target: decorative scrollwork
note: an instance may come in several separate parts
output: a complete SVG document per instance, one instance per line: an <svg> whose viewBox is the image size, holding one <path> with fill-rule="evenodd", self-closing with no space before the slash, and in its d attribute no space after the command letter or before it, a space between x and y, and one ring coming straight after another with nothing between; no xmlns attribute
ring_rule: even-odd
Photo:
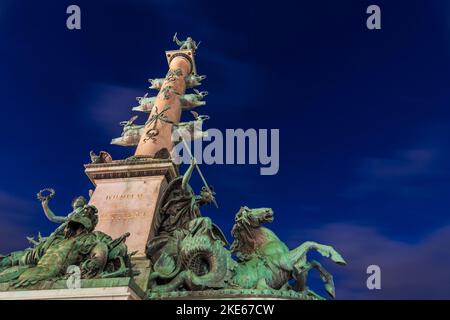
<svg viewBox="0 0 450 320"><path fill-rule="evenodd" d="M165 112L169 110L171 106L167 106L160 112L158 112L158 107L155 106L155 112L150 118L147 122L146 125L150 125L149 129L146 132L146 138L144 139L144 143L151 139L154 142L156 142L156 138L159 134L159 129L155 127L157 126L158 122L173 124L173 120L172 122L165 114Z"/></svg>

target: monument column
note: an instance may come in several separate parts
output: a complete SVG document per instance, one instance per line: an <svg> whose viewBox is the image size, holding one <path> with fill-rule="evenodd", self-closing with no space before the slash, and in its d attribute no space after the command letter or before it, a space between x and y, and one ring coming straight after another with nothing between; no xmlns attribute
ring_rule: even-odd
<svg viewBox="0 0 450 320"><path fill-rule="evenodd" d="M160 90L154 98L145 96L140 99L140 106L133 111L149 113L148 121L144 124L134 124L137 116L132 117L129 121L124 121L120 123L124 128L121 136L112 140L112 144L124 146L137 146L134 156L123 160L113 160L109 157L99 157L100 161L95 161L85 166L85 171L95 187L89 203L97 207L99 219L96 229L104 232L113 237L118 237L127 232L131 233L126 243L130 251L137 251L136 257L145 257L146 244L155 234L159 218L157 214L159 200L170 182L179 175L178 169L175 165L167 152L157 153L165 148L169 152L173 150L172 133L173 124L180 125L181 111L187 108L192 108L205 104L201 100L206 93L186 94L186 88L192 88L199 85L204 76L197 76L194 56L197 45L190 37L185 41L179 41L175 36L174 41L179 45L179 49L165 52L169 68L165 78L152 79L152 89Z"/></svg>
<svg viewBox="0 0 450 320"><path fill-rule="evenodd" d="M169 62L169 70L160 89L159 93L156 98L148 120L145 126L139 143L135 152L135 156L148 156L152 157L159 151L165 147L169 152L173 149L172 134L172 123L179 123L182 111L181 106L180 96L184 95L186 88L185 77L191 73L193 68L192 59L188 56L193 54L191 50L186 53L179 52L174 54L169 52L167 54Z"/></svg>

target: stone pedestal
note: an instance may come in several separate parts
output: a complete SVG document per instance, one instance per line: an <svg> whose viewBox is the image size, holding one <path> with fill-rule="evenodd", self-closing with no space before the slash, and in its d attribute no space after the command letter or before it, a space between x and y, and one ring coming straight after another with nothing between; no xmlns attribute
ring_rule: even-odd
<svg viewBox="0 0 450 320"><path fill-rule="evenodd" d="M129 287L123 286L125 287L99 288L91 288L69 289L41 290L7 292L0 292L0 300L143 300L135 294Z"/></svg>
<svg viewBox="0 0 450 320"><path fill-rule="evenodd" d="M161 293L155 293L149 292L147 298L151 300L322 300L324 299L311 291L304 293L291 290L282 290L268 289L264 290L250 289L220 289L218 290L190 291L180 291Z"/></svg>
<svg viewBox="0 0 450 320"><path fill-rule="evenodd" d="M7 284L0 284L0 300L142 300L146 298L144 293L134 282L131 278L112 278L108 279L97 279L81 280L81 288L71 289L67 289L66 280L60 280L55 282L49 281L43 282L28 288L15 289L9 288Z"/></svg>
<svg viewBox="0 0 450 320"><path fill-rule="evenodd" d="M121 160L103 164L90 164L85 166L85 172L96 187L89 203L97 207L99 219L96 229L116 238L127 232L131 234L126 243L130 252L137 251L137 256L144 256L146 243L154 235L155 217L155 212L159 198L169 182L178 174L177 169L172 161L146 158L135 158L130 160Z"/></svg>

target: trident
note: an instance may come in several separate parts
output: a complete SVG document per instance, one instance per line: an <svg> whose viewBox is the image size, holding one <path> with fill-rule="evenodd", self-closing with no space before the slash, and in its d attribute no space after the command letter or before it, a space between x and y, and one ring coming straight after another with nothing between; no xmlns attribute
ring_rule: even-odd
<svg viewBox="0 0 450 320"><path fill-rule="evenodd" d="M212 196L212 201L216 208L218 208L218 205L216 200L211 189L210 188L207 182L198 165L197 162L195 162L195 166L202 180L204 185L207 190ZM195 158L192 153L183 136L181 134L181 138L186 149L189 155L192 159L196 159Z"/></svg>

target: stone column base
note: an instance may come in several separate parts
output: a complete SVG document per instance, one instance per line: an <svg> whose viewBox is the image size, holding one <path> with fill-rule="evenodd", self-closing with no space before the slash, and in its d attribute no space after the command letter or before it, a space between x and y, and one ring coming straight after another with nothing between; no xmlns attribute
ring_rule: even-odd
<svg viewBox="0 0 450 320"><path fill-rule="evenodd" d="M91 288L69 289L47 290L22 291L10 292L0 292L0 300L142 300L128 287L116 287L112 288Z"/></svg>
<svg viewBox="0 0 450 320"><path fill-rule="evenodd" d="M96 229L116 238L127 232L131 234L126 243L130 252L137 251L137 256L144 256L147 242L153 236L156 216L155 216L158 200L170 181L178 174L177 169L171 160L151 159L152 158L133 158L125 160L119 160L103 164L90 164L85 166L85 172L96 187L92 195L89 203L97 207L99 219Z"/></svg>
<svg viewBox="0 0 450 320"><path fill-rule="evenodd" d="M147 298L151 300L322 300L324 299L312 291L304 292L298 292L291 290L281 290L269 289L265 290L249 289L220 289L218 290L190 291L181 291L161 293L153 293L149 290L147 293Z"/></svg>

